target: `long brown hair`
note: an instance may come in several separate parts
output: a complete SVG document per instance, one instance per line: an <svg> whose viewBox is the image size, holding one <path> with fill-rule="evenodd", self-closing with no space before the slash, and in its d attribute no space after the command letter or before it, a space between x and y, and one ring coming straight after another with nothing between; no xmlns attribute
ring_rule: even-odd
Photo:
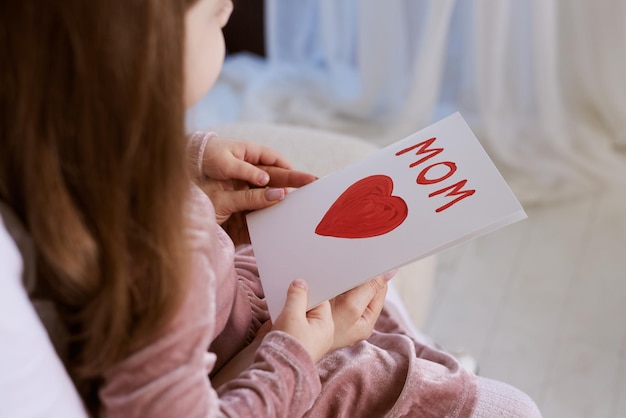
<svg viewBox="0 0 626 418"><path fill-rule="evenodd" d="M184 209L188 187L184 133L183 82L184 18L187 0L3 0L0 6L0 198L12 208L29 231L37 248L38 285L45 289L56 304L72 337L70 371L78 384L98 377L110 366L154 338L180 302L188 284L185 266Z"/></svg>

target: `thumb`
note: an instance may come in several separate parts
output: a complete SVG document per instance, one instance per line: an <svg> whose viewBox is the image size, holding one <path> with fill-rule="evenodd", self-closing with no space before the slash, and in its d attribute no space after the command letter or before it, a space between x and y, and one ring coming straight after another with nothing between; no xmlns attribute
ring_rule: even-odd
<svg viewBox="0 0 626 418"><path fill-rule="evenodd" d="M305 280L300 279L296 279L290 285L287 292L287 299L285 305L284 312L299 315L305 315L308 307L308 286Z"/></svg>
<svg viewBox="0 0 626 418"><path fill-rule="evenodd" d="M284 199L286 192L284 188L256 188L252 189L247 189L228 192L228 198L224 198L222 205L218 205L230 214L235 213L254 210L262 209Z"/></svg>

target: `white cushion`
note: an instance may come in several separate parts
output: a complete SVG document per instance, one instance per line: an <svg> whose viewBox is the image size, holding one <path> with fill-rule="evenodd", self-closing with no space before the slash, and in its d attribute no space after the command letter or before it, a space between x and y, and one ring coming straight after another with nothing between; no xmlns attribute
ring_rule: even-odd
<svg viewBox="0 0 626 418"><path fill-rule="evenodd" d="M66 418L87 416L77 393L32 305L22 282L23 261L13 239L6 229L2 217L0 216L0 406L0 415L8 417L53 417Z"/></svg>

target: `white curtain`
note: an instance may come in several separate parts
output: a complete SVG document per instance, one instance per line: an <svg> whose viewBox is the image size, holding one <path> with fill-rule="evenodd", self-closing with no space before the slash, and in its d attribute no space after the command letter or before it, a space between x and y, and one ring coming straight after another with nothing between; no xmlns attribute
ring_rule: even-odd
<svg viewBox="0 0 626 418"><path fill-rule="evenodd" d="M471 115L475 131L521 197L527 201L537 201L547 198L558 198L588 192L598 185L626 181L626 160L623 153L626 135L626 4L619 0L597 0L592 2L583 0L537 0L533 1L473 1L472 33L474 40L467 47L468 55L464 68L474 71L470 80L471 88L466 95L460 94L456 102Z"/></svg>
<svg viewBox="0 0 626 418"><path fill-rule="evenodd" d="M192 113L189 123L196 126L234 120L267 121L305 125L350 133L386 145L459 109L517 194L526 203L571 196L610 182L626 182L626 2L619 0L297 0L266 0L267 61L243 55L230 57L216 89Z"/></svg>

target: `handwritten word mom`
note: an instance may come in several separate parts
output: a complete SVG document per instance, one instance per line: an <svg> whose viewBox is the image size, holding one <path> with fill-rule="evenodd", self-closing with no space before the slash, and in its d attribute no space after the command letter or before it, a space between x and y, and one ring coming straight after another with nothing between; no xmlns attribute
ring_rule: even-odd
<svg viewBox="0 0 626 418"><path fill-rule="evenodd" d="M451 161L440 161L431 164L421 169L416 179L416 183L422 185L430 185L440 183L454 175L457 170L457 165ZM436 212L442 212L458 202L474 194L475 190L471 189L461 190L467 184L467 179L463 179L433 192L428 195L429 198L445 193L446 197L457 197L436 209ZM422 156L420 159L410 164L408 168L412 168L426 162L444 151L444 148L430 148L437 139L434 137L397 152L395 155L400 156L416 149L415 156Z"/></svg>

